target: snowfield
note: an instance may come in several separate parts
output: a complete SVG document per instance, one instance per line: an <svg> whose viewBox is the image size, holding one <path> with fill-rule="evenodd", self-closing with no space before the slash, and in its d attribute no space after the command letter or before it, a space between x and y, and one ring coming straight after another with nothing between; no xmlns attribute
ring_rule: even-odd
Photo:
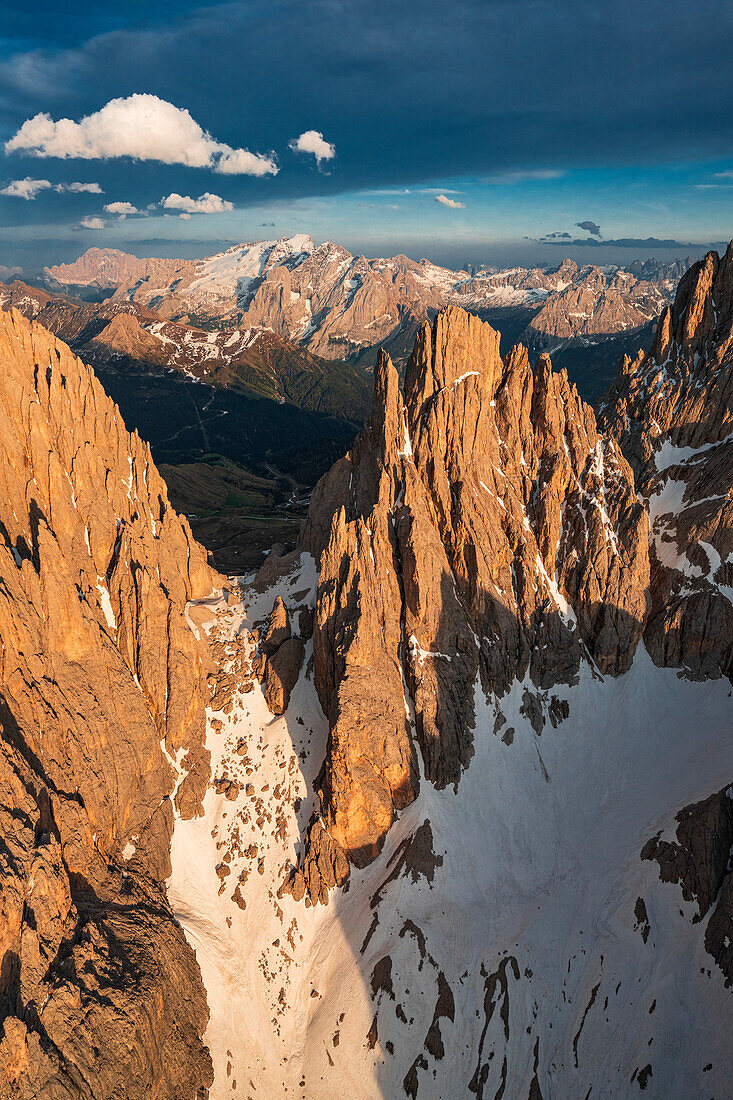
<svg viewBox="0 0 733 1100"><path fill-rule="evenodd" d="M238 696L230 714L209 714L212 779L201 819L175 822L168 898L198 957L212 1012L206 1036L217 1072L211 1098L296 1096L316 1100L499 1098L522 1100L645 1096L668 1100L732 1095L731 993L703 945L704 923L694 923L697 905L683 901L680 887L660 882L658 865L639 858L644 842L661 831L672 837L676 812L733 780L732 693L728 681L688 682L674 670L656 668L641 645L631 670L620 678L604 677L585 663L577 684L547 692L570 709L567 718L536 733L521 710L525 684L515 683L507 697L487 700L477 685L475 755L456 789L437 791L423 778L419 798L402 813L377 860L315 909L276 894L287 869L296 860L313 804L313 785L323 758L328 727L312 684L311 641L286 715L273 718L259 688ZM305 554L293 573L261 596L246 587L244 604L220 610L230 637L264 619L279 594L289 608L314 604L316 577L312 560ZM214 790L223 775L242 784L236 799ZM240 907L232 897L244 870Z"/></svg>

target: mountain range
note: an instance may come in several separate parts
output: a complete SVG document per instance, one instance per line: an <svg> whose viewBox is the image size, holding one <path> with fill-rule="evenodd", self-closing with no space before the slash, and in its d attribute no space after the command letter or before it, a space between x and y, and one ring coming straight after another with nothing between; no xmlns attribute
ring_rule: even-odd
<svg viewBox="0 0 733 1100"><path fill-rule="evenodd" d="M636 263L628 270L577 265L567 259L556 270L530 269L453 271L403 256L368 261L335 244L315 245L311 237L304 236L240 245L201 261L137 257L112 249L90 249L74 263L46 268L28 283L17 278L0 288L0 306L14 306L62 338L95 369L128 423L149 440L155 460L165 466L175 505L190 517L196 534L211 548L218 566L231 572L255 566L272 541L294 539L314 482L349 445L368 412L373 367L379 347L385 348L403 371L419 325L453 301L501 329L502 354L520 337L533 357L555 348L584 397L594 402L613 379L619 358L649 344L655 319L689 261Z"/></svg>
<svg viewBox="0 0 733 1100"><path fill-rule="evenodd" d="M568 259L555 269L519 268L504 270L454 271L401 255L376 260L354 255L340 245L328 242L317 245L305 234L289 238L233 246L224 252L202 260L142 259L111 249L90 249L74 263L45 268L40 278L48 289L97 299L106 296L147 306L165 318L207 327L263 326L324 358L374 361L378 347L384 347L399 364L407 360L418 326L448 304L456 304L501 327L506 342L520 338L532 351L546 350L578 340L584 347L641 332L655 319L671 296L680 274L680 260L665 265L650 261L631 270L578 264Z"/></svg>
<svg viewBox="0 0 733 1100"><path fill-rule="evenodd" d="M0 599L2 944L0 1070L2 1096L179 1100L247 1096L429 1100L617 1096L726 1097L733 1068L730 1034L733 969L733 740L733 246L692 265L677 285L599 269L467 275L459 294L448 273L417 263L406 273L296 238L203 261L134 261L117 253L102 281L99 255L47 275L59 284L51 301L11 288L22 300L0 315ZM95 374L114 359L201 376L228 346L239 356L224 387L269 385L268 404L317 415L294 403L280 353L327 388L329 357L353 380L364 359L325 353L359 345L370 311L375 325L371 404L356 439L316 483L296 546L273 546L258 571L229 577L217 572L174 507L147 442L129 430ZM588 312L638 334L660 314L646 347L629 349L596 414L562 365L565 319L582 312L573 339L596 339ZM505 341L470 295L526 311L515 320L561 348L555 358ZM216 347L199 359L152 362L163 336L177 347ZM250 360L244 331L273 327L258 355ZM85 288L102 303L57 302ZM73 349L42 323L66 324ZM396 328L376 311L404 306ZM419 275L431 284L418 308Z"/></svg>

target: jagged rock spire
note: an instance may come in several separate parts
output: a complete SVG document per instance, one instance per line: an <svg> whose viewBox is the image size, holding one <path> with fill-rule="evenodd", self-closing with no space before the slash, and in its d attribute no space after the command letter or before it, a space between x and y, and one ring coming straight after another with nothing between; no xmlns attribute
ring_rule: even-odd
<svg viewBox="0 0 733 1100"><path fill-rule="evenodd" d="M663 312L651 351L622 362L618 380L606 396L601 411L602 427L617 438L635 471L638 488L649 509L651 522L653 607L645 640L655 662L680 667L698 677L733 673L733 501L730 490L733 483L733 241L721 259L714 251L690 268L680 282L674 304Z"/></svg>
<svg viewBox="0 0 733 1100"><path fill-rule="evenodd" d="M326 830L352 861L361 864L376 856L396 811L416 796L418 785L413 736L419 745L427 779L440 787L457 783L472 754L476 678L486 693L504 694L512 680L528 675L539 691L573 679L585 655L605 674L628 668L646 619L648 578L647 521L635 496L631 471L615 443L597 434L594 415L562 372L556 375L544 356L533 373L524 348L517 347L501 360L498 333L478 319L452 306L420 329L406 373L403 399L394 367L383 353L376 364L373 411L351 454L340 461L316 489L302 540L319 561L320 574L314 645L316 685L331 731L323 773L322 808Z"/></svg>

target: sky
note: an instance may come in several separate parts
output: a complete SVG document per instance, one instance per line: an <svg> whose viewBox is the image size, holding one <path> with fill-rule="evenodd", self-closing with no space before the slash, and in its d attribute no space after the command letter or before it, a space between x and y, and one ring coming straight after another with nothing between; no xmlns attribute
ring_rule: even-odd
<svg viewBox="0 0 733 1100"><path fill-rule="evenodd" d="M696 255L733 237L733 7L714 2L535 0L259 0L221 4L175 2L33 0L5 11L0 34L0 273L73 259L88 247L120 247L140 255L204 256L236 242L304 233L374 256L401 253L450 265L557 264L567 254L582 262L622 263L644 256Z"/></svg>

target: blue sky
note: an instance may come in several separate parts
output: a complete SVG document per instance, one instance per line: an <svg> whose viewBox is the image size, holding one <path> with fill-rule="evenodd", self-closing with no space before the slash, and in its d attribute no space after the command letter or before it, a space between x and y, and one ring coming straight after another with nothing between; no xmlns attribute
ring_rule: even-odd
<svg viewBox="0 0 733 1100"><path fill-rule="evenodd" d="M123 247L142 254L200 255L232 242L302 232L374 255L403 251L449 264L555 262L567 254L586 260L623 262L639 255L687 254L733 236L733 114L729 108L733 69L733 8L715 2L580 3L573 0L421 0L295 0L200 5L172 1L83 4L66 0L5 13L0 42L0 138L11 150L0 154L0 265L34 267L72 257L91 244ZM152 139L141 147L139 116L129 111L119 123L103 108L136 95L153 96ZM200 138L183 154L176 113L164 117L159 103L183 113ZM291 143L311 131L322 137L300 145L334 155L292 150ZM680 242L671 248L632 243L649 237ZM39 115L47 116L43 138L27 127ZM577 227L579 221L597 224L600 236ZM68 189L69 184L97 184L98 191Z"/></svg>

